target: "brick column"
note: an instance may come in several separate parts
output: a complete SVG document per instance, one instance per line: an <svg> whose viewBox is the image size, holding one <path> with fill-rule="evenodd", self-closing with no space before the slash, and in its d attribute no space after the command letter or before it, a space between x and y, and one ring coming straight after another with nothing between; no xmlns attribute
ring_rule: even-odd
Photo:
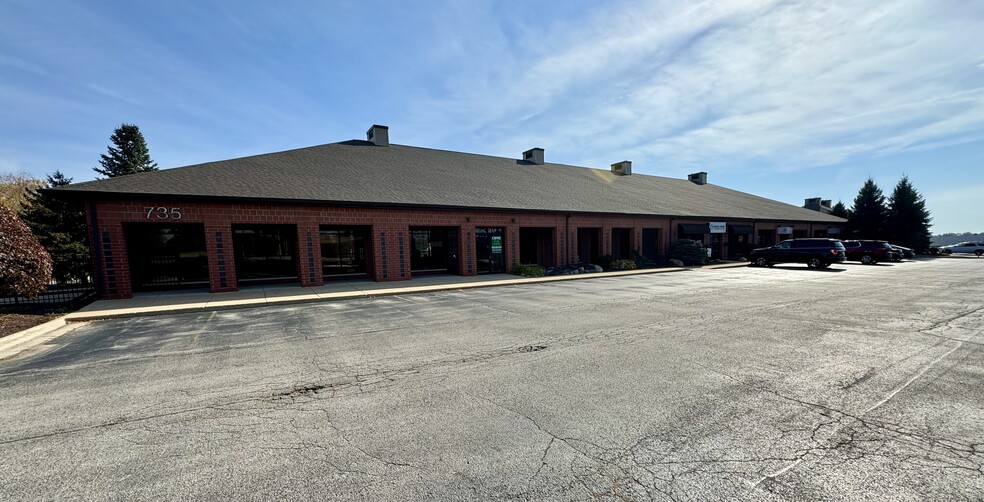
<svg viewBox="0 0 984 502"><path fill-rule="evenodd" d="M516 264L520 263L519 248L519 229L518 225L511 225L504 228L505 235L504 238L504 272L509 273Z"/></svg>
<svg viewBox="0 0 984 502"><path fill-rule="evenodd" d="M410 269L410 251L409 228L405 225L377 226L372 227L372 251L373 279L378 282L387 281L406 280L411 278Z"/></svg>
<svg viewBox="0 0 984 502"><path fill-rule="evenodd" d="M99 261L100 277L97 279L101 285L102 299L123 299L132 297L132 288L128 265L125 240L121 224L109 225L103 224L97 229L95 237L96 254Z"/></svg>
<svg viewBox="0 0 984 502"><path fill-rule="evenodd" d="M579 244L578 239L579 233L577 225L572 224L569 228L567 245L568 249L568 263L563 264L565 265L580 261L579 250Z"/></svg>
<svg viewBox="0 0 984 502"><path fill-rule="evenodd" d="M229 224L219 225L205 223L205 230L206 243L210 282L210 289L212 293L237 291L238 287L235 266L231 227Z"/></svg>
<svg viewBox="0 0 984 502"><path fill-rule="evenodd" d="M563 226L557 226L552 233L554 258L554 266L561 267L566 265L567 247L567 240L569 237L566 233L566 228Z"/></svg>
<svg viewBox="0 0 984 502"><path fill-rule="evenodd" d="M297 232L299 271L300 282L302 286L310 287L323 285L324 281L321 264L320 241L319 225L302 224L298 224L297 228Z"/></svg>
<svg viewBox="0 0 984 502"><path fill-rule="evenodd" d="M477 275L477 262L475 246L475 229L474 225L458 226L458 245L459 275L466 276L473 276Z"/></svg>

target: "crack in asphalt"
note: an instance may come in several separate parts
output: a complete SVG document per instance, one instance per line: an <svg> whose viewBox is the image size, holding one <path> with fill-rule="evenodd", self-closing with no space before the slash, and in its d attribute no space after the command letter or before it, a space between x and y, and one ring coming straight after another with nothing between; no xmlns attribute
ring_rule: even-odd
<svg viewBox="0 0 984 502"><path fill-rule="evenodd" d="M742 476L744 471L731 469L708 471L707 466L736 465L786 464L754 481L746 481L750 487L756 489L770 485L779 477L811 459L819 461L836 452L843 457L838 463L879 455L905 462L924 461L924 466L969 473L972 477L984 475L984 447L979 443L970 443L909 430L897 424L869 418L865 416L886 403L920 379L964 344L981 333L979 328L966 340L951 339L955 346L921 367L911 376L891 390L886 396L858 414L786 395L778 391L705 366L699 365L741 384L773 395L814 411L824 418L813 426L806 443L786 455L769 455L732 458L707 458L692 460L665 460L672 452L666 452L659 461L659 448L646 448L652 437L642 437L620 455L605 459L582 450L574 449L586 458L599 463L598 475L604 470L611 471L606 479L616 478L631 481L631 485L645 489L640 498L652 498L656 494L670 500L677 500L677 480L683 476L700 472ZM529 481L530 485L544 469L550 449L559 438L549 431L544 431L552 437L540 459L540 465ZM623 498L616 482L606 491L591 490L592 497ZM841 387L846 390L872 378L876 372L873 367ZM984 309L972 309L920 331L936 329ZM786 430L780 428L780 437L772 442L772 450L794 433L805 432L802 427ZM903 444L922 454L888 451L887 446L892 442ZM495 402L479 397L529 420L539 429L544 430L533 419ZM633 467L650 476L651 482L645 482L630 472ZM569 446L573 438L564 438L564 443ZM654 452L658 460L647 460ZM924 350L938 347L938 343Z"/></svg>
<svg viewBox="0 0 984 502"><path fill-rule="evenodd" d="M493 351L425 362L388 370L373 370L340 377L328 382L302 382L276 392L253 391L245 393L243 397L224 400L215 403L170 411L138 415L133 413L95 424L14 438L0 439L0 445L47 438L104 428L193 413L220 407L247 403L252 401L277 402L285 400L292 403L304 399L334 398L344 391L353 390L363 394L395 385L399 380L435 368L444 368L464 364L487 361L496 358L542 351L547 345L534 345L532 346L509 347ZM316 364L320 370L327 373L323 367ZM155 407L145 407L140 410L150 409Z"/></svg>
<svg viewBox="0 0 984 502"><path fill-rule="evenodd" d="M570 471L570 479L552 485L595 499L632 500L662 498L675 501L695 497L687 491L696 475L711 474L771 492L779 486L777 479L807 462L841 465L851 461L878 456L928 468L960 472L969 476L984 476L984 443L964 441L911 429L893 422L866 417L920 380L964 345L979 345L980 328L965 340L931 333L984 310L976 307L917 331L941 340L881 369L872 367L834 385L845 391L861 386L884 371L945 344L957 344L900 382L886 396L862 411L845 410L787 395L760 380L752 380L691 362L742 385L795 404L803 410L787 420L808 418L809 424L780 421L764 440L769 445L746 455L722 453L716 447L707 452L693 446L705 430L644 433L626 447L610 448L543 428L537 419L487 397L464 393L530 422L548 441L532 453L526 491L506 497L536 500L535 484L550 479L556 468ZM457 355L388 369L387 364L354 372L348 366L344 372L316 360L307 361L322 377L284 387L272 381L270 388L227 397L213 404L144 415L140 412L160 408L149 406L100 424L1 441L0 445L108 427L140 424L132 429L161 434L196 434L227 435L229 431L153 428L147 421L209 410L244 415L260 402L268 410L292 410L323 414L331 434L313 439L305 433L316 432L297 418L287 418L297 441L260 448L304 452L333 472L379 478L383 469L424 469L417 465L396 461L362 446L333 421L330 410L316 406L330 406L334 397L375 392L407 380L426 381L422 372L436 373L431 379L448 380L462 366L513 356L512 361L529 361L538 344ZM627 343L655 335L628 333L649 324L543 337L542 344L551 347L542 357L567 346L614 339ZM342 453L372 460L358 469L335 457ZM295 326L280 325L282 336L308 336ZM477 484L463 473L453 473L473 482L468 488L479 498ZM221 420L226 417L200 416L197 420ZM892 450L890 443L903 444L905 450ZM679 458L696 452L706 458ZM710 426L726 427L726 417ZM124 437L130 444L154 446ZM573 453L569 462L564 462L565 451ZM178 390L190 398L195 397L189 390ZM262 420L277 420L277 416L268 414ZM748 479L750 471L763 477ZM354 451L345 453L341 442Z"/></svg>

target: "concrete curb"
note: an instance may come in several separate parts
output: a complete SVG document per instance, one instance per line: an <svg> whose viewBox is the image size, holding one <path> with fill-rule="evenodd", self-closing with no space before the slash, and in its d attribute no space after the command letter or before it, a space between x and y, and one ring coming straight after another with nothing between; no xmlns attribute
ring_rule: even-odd
<svg viewBox="0 0 984 502"><path fill-rule="evenodd" d="M349 292L318 293L237 300L222 300L176 305L167 305L73 313L0 339L0 360L10 359L44 344L91 321L159 315L240 309L261 306L286 305L420 293L509 286L602 278L743 267L748 265L744 262L709 265L699 268L669 268L634 270L529 278L462 283L390 288Z"/></svg>
<svg viewBox="0 0 984 502"><path fill-rule="evenodd" d="M79 312L66 315L65 320L71 323L85 321L126 318L142 316L229 310L262 306L302 304L335 300L343 300L407 294L508 286L601 278L665 273L707 269L731 268L747 266L747 262L710 265L699 268L668 268L633 270L528 278L517 277L516 279L406 287L399 287L356 291L352 292L312 293L241 300L217 300L179 305L165 305L101 311Z"/></svg>
<svg viewBox="0 0 984 502"><path fill-rule="evenodd" d="M65 316L64 316L7 336L0 339L0 360L9 359L45 343L84 324L80 323L69 325Z"/></svg>
<svg viewBox="0 0 984 502"><path fill-rule="evenodd" d="M136 317L140 316L229 310L261 306L288 305L338 300L360 299L404 294L425 293L445 291L564 281L604 277L661 273L681 271L686 269L672 268L674 269L656 269L640 271L623 271L531 278L477 282L364 290L352 292L314 293L243 300L222 300L188 304L183 306L167 305L105 311L80 312L69 314L65 318L67 322L75 322Z"/></svg>

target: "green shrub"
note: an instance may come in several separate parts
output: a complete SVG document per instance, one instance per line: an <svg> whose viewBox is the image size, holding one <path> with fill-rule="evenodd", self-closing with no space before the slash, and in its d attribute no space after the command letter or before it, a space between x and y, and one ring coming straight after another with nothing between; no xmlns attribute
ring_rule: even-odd
<svg viewBox="0 0 984 502"><path fill-rule="evenodd" d="M706 253L702 244L700 241L685 239L679 239L672 242L670 247L669 254L670 258L680 260L686 266L698 266L706 263Z"/></svg>
<svg viewBox="0 0 984 502"><path fill-rule="evenodd" d="M545 270L542 266L535 264L515 264L512 268L511 272L513 275L517 275L525 277L543 277L545 274Z"/></svg>
<svg viewBox="0 0 984 502"><path fill-rule="evenodd" d="M628 259L621 259L613 261L610 265L612 270L633 270L637 268L636 262L632 260Z"/></svg>
<svg viewBox="0 0 984 502"><path fill-rule="evenodd" d="M634 261L637 268L652 268L657 266L657 263L644 256L637 250L632 252L632 260Z"/></svg>

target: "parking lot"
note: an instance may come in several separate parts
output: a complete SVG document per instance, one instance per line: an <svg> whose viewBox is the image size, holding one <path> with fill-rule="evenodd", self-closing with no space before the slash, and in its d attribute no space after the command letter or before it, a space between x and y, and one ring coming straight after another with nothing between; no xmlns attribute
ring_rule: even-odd
<svg viewBox="0 0 984 502"><path fill-rule="evenodd" d="M693 271L309 304L96 322L70 332L41 353L0 363L0 500L83 498L87 499L600 500L980 499L984 486L984 259L940 259L867 266L850 263L814 271L802 265Z"/></svg>

